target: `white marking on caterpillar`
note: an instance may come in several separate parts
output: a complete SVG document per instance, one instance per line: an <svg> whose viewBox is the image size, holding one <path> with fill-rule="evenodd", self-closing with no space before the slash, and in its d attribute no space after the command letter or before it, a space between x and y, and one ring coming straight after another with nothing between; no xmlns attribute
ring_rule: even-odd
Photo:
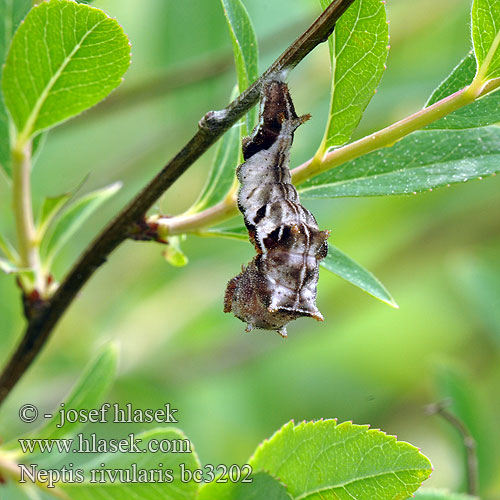
<svg viewBox="0 0 500 500"><path fill-rule="evenodd" d="M251 240L257 251L257 255L242 272L228 283L225 298L224 312L234 312L236 317L247 323L247 331L257 328L275 330L285 338L287 323L301 316L309 316L323 322L323 317L316 305L316 299L319 261L326 256L329 231L319 231L314 215L300 204L298 194L291 181L289 166L289 156L295 130L309 118L309 114L298 118L286 84L279 78L265 82L262 91L259 123L250 136L243 141L243 154L245 162L237 168L237 175L240 182L238 201Z"/></svg>

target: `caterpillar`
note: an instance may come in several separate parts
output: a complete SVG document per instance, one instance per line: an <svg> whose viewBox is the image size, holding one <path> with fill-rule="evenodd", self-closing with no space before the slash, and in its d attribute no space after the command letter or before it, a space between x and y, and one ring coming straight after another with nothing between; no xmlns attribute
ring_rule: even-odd
<svg viewBox="0 0 500 500"><path fill-rule="evenodd" d="M247 324L246 332L256 328L276 331L283 337L287 337L286 324L299 317L306 316L323 322L323 317L316 305L319 260L325 258L328 250L327 241L330 231L320 231L312 213L300 204L298 193L291 181L289 158L295 130L308 119L311 115L297 116L286 82L279 79L272 79L264 83L261 94L259 123L250 136L243 139L242 146L244 163L238 166L236 172L240 185L238 196L238 207L243 216L250 239L258 254L238 275L229 281L225 294L224 312L230 312Z"/></svg>

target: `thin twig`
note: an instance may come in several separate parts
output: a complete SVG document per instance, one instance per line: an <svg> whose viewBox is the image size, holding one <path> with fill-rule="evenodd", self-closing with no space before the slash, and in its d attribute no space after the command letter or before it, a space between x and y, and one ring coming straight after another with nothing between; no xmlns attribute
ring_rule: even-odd
<svg viewBox="0 0 500 500"><path fill-rule="evenodd" d="M54 328L83 286L108 257L128 236L130 228L142 220L148 210L165 191L240 118L258 102L262 82L275 73L291 70L319 44L327 40L334 28L336 22L354 0L334 0L330 5L298 39L293 42L285 51L264 73L256 82L223 110L209 112L200 120L198 131L184 147L162 170L104 229L78 260L54 295L36 315L30 318L24 335L18 347L12 356L0 378L0 404L4 401L12 389L29 367L49 338Z"/></svg>
<svg viewBox="0 0 500 500"><path fill-rule="evenodd" d="M450 406L450 401L443 401L428 406L427 410L430 415L437 414L454 427L461 435L466 453L466 470L467 476L468 494L472 496L477 496L479 491L479 480L478 463L476 441L463 421L460 419L447 408Z"/></svg>

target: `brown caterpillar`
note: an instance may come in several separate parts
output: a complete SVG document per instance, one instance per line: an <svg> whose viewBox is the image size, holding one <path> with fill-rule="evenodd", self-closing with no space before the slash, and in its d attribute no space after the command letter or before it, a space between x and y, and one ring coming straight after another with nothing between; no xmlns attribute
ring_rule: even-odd
<svg viewBox="0 0 500 500"><path fill-rule="evenodd" d="M297 116L287 85L281 80L275 79L264 83L261 96L260 121L250 137L243 139L243 156L245 161L236 170L240 184L238 205L249 233L249 237L256 249L257 255L238 276L229 281L225 295L224 312L233 312L235 316L247 323L246 332L256 328L278 331L281 336L286 337L286 324L301 316L309 316L323 322L323 317L316 305L319 260L326 256L329 231L319 231L314 215L300 204L298 194L291 182L291 174L289 168L289 156L295 129L309 119L311 115Z"/></svg>

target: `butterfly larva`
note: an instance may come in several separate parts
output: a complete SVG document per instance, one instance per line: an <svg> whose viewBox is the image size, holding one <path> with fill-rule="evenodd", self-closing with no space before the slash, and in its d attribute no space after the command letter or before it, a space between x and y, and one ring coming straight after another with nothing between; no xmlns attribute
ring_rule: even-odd
<svg viewBox="0 0 500 500"><path fill-rule="evenodd" d="M300 204L298 194L291 182L291 174L289 168L289 156L295 130L311 116L297 116L287 85L281 80L276 79L264 83L261 99L260 121L250 137L243 139L243 156L245 161L237 169L237 176L240 182L238 206L243 215L250 239L257 251L257 256L227 285L224 312L233 312L235 316L247 323L247 331L257 328L278 331L279 335L286 336L286 324L301 316L310 316L322 322L322 316L316 305L316 293L319 261L326 256L328 231L319 231L314 215Z"/></svg>

